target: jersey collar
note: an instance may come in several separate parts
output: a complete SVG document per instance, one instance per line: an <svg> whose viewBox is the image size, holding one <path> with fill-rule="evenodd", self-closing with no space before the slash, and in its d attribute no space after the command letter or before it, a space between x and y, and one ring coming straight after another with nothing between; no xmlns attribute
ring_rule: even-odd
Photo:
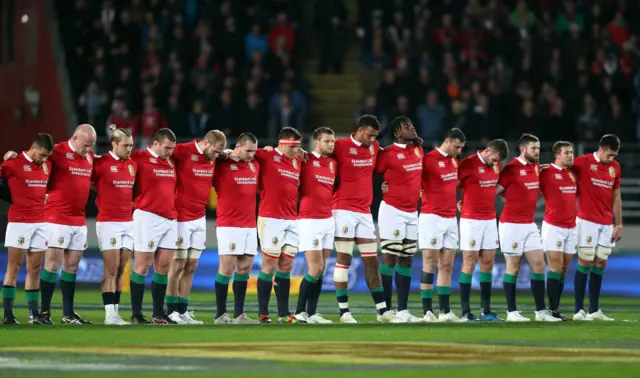
<svg viewBox="0 0 640 378"><path fill-rule="evenodd" d="M69 149L70 147L71 151L76 152L75 148L74 148L70 142L70 139L68 142Z"/></svg>
<svg viewBox="0 0 640 378"><path fill-rule="evenodd" d="M310 152L317 158L320 159L321 157L322 156L314 151Z"/></svg>
<svg viewBox="0 0 640 378"><path fill-rule="evenodd" d="M23 155L28 162L33 163L33 160L29 157L27 153L23 151Z"/></svg>
<svg viewBox="0 0 640 378"><path fill-rule="evenodd" d="M283 152L281 152L277 147L273 150L281 156L283 156Z"/></svg>
<svg viewBox="0 0 640 378"><path fill-rule="evenodd" d="M559 166L554 163L551 163L550 165L555 168L562 171L563 170L565 169Z"/></svg>
<svg viewBox="0 0 640 378"><path fill-rule="evenodd" d="M111 151L109 151L109 154L117 161L121 160L118 156Z"/></svg>
<svg viewBox="0 0 640 378"><path fill-rule="evenodd" d="M152 151L149 147L147 147L147 151L155 158L157 158L160 156L158 155Z"/></svg>
<svg viewBox="0 0 640 378"><path fill-rule="evenodd" d="M596 151L595 153L594 151L593 156L597 163L600 163L601 162L599 158L598 157Z"/></svg>
<svg viewBox="0 0 640 378"><path fill-rule="evenodd" d="M200 147L198 143L198 142L197 138L195 141L194 139L194 143L198 152L202 155L203 154L203 150Z"/></svg>
<svg viewBox="0 0 640 378"><path fill-rule="evenodd" d="M359 147L363 144L359 142L353 138L353 135L355 134L351 134L350 138L353 143Z"/></svg>
<svg viewBox="0 0 640 378"><path fill-rule="evenodd" d="M448 155L449 154L445 152L440 149L441 148L436 147L436 149L443 157L447 157ZM481 159L482 161L482 158Z"/></svg>
<svg viewBox="0 0 640 378"><path fill-rule="evenodd" d="M407 146L407 144L403 144L397 143L394 142L394 145L401 148L406 148Z"/></svg>
<svg viewBox="0 0 640 378"><path fill-rule="evenodd" d="M478 150L477 155L478 157L483 164L487 164L485 160L483 158L480 152Z"/></svg>
<svg viewBox="0 0 640 378"><path fill-rule="evenodd" d="M525 165L525 166L529 164L526 160L521 159L520 157L516 157L516 161L517 159L521 164Z"/></svg>

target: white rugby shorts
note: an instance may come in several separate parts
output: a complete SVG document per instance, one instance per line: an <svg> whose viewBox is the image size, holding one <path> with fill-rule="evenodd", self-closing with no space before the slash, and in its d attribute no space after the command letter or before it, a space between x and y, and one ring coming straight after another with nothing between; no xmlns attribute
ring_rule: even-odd
<svg viewBox="0 0 640 378"><path fill-rule="evenodd" d="M123 248L133 251L134 247L134 240L133 236L134 226L134 222L130 221L128 222L96 222L96 231L98 239L99 247L101 251L112 250L119 250Z"/></svg>
<svg viewBox="0 0 640 378"><path fill-rule="evenodd" d="M525 252L536 250L543 250L542 242L539 230L535 223L521 224L499 222L499 233L501 252L506 255L520 256Z"/></svg>
<svg viewBox="0 0 640 378"><path fill-rule="evenodd" d="M177 241L178 243L177 248L183 250L187 250L191 248L201 250L206 249L206 219L203 215L201 218L184 222L177 221L177 232L178 236Z"/></svg>
<svg viewBox="0 0 640 378"><path fill-rule="evenodd" d="M563 228L555 226L543 221L541 229L542 242L544 251L559 251L568 254L575 254L577 251L578 236L576 227L572 228Z"/></svg>
<svg viewBox="0 0 640 378"><path fill-rule="evenodd" d="M590 247L594 248L598 245L603 247L610 248L615 247L615 242L610 241L612 236L614 228L612 224L606 225L602 225L578 218L576 218L576 225L578 237L578 247Z"/></svg>
<svg viewBox="0 0 640 378"><path fill-rule="evenodd" d="M83 251L86 249L87 237L87 229L86 225L82 226L71 226L52 223L47 223L46 225L48 245L49 247L79 251Z"/></svg>
<svg viewBox="0 0 640 378"><path fill-rule="evenodd" d="M333 218L327 218L323 219L298 219L299 239L299 251L320 251L325 249L332 250L334 241L335 229Z"/></svg>
<svg viewBox="0 0 640 378"><path fill-rule="evenodd" d="M234 255L238 256L243 255L251 255L255 256L257 254L258 246L257 228L225 227L216 227L216 232L218 248L218 252L220 256L229 255Z"/></svg>
<svg viewBox="0 0 640 378"><path fill-rule="evenodd" d="M332 210L335 227L335 237L371 239L375 240L377 239L374 222L371 213L363 213L346 210Z"/></svg>
<svg viewBox="0 0 640 378"><path fill-rule="evenodd" d="M5 237L5 248L9 247L28 250L30 252L46 251L47 245L46 223L28 223L8 222Z"/></svg>
<svg viewBox="0 0 640 378"><path fill-rule="evenodd" d="M495 250L499 246L498 231L496 223L496 219L486 220L479 220L460 218L460 249L464 251Z"/></svg>
<svg viewBox="0 0 640 378"><path fill-rule="evenodd" d="M137 252L143 252L154 253L158 248L171 249L177 249L178 240L177 237L177 220L165 218L153 213L136 209L133 214L134 232L134 250Z"/></svg>
<svg viewBox="0 0 640 378"><path fill-rule="evenodd" d="M380 238L386 240L397 241L401 241L405 239L418 241L418 212L406 212L398 209L390 205L383 201L382 200L379 207L378 220L378 226Z"/></svg>
<svg viewBox="0 0 640 378"><path fill-rule="evenodd" d="M418 232L419 238L419 245L420 249L433 250L439 250L443 248L453 250L457 250L459 242L459 238L458 225L456 217L447 218L434 214L420 214L419 219L419 228Z"/></svg>
<svg viewBox="0 0 640 378"><path fill-rule="evenodd" d="M257 222L257 230L260 242L261 249L267 254L275 258L279 257L283 246L288 245L297 248L299 243L298 226L297 220L287 220L274 218L258 217ZM292 257L296 254L290 252L286 254Z"/></svg>

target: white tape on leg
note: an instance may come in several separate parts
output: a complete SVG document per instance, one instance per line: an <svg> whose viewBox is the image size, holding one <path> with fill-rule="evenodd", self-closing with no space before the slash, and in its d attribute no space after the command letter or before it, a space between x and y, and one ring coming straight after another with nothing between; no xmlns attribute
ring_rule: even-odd
<svg viewBox="0 0 640 378"><path fill-rule="evenodd" d="M337 252L347 254L351 256L353 253L353 248L356 242L352 241L335 241L335 247Z"/></svg>
<svg viewBox="0 0 640 378"><path fill-rule="evenodd" d="M595 252L595 256L602 260L608 260L608 258L611 254L613 249L601 246L597 246Z"/></svg>
<svg viewBox="0 0 640 378"><path fill-rule="evenodd" d="M348 267L344 265L338 264L337 263L334 269L334 282L341 282L345 283L348 282Z"/></svg>
<svg viewBox="0 0 640 378"><path fill-rule="evenodd" d="M288 245L284 245L282 249L282 252L286 255L293 258L297 254L298 250L298 248L287 244Z"/></svg>
<svg viewBox="0 0 640 378"><path fill-rule="evenodd" d="M585 261L593 261L595 257L596 251L596 249L591 247L579 247L578 250L578 254L581 259Z"/></svg>
<svg viewBox="0 0 640 378"><path fill-rule="evenodd" d="M189 251L185 249L177 249L174 254L173 259L187 259Z"/></svg>
<svg viewBox="0 0 640 378"><path fill-rule="evenodd" d="M190 259L194 259L198 260L200 257L202 253L202 250L193 248L190 248L188 251L188 258Z"/></svg>

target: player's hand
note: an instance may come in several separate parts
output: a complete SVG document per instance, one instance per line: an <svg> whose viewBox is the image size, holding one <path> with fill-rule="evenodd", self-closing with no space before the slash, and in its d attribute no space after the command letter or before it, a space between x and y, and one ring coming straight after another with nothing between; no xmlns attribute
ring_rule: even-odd
<svg viewBox="0 0 640 378"><path fill-rule="evenodd" d="M44 203L46 204L48 200L49 196L48 192L47 194L46 192L44 199Z"/></svg>
<svg viewBox="0 0 640 378"><path fill-rule="evenodd" d="M549 167L551 165L549 164L540 164L540 169L545 169Z"/></svg>
<svg viewBox="0 0 640 378"><path fill-rule="evenodd" d="M614 228L611 240L611 242L615 242L619 241L622 238L623 234L623 227L622 225L618 225Z"/></svg>
<svg viewBox="0 0 640 378"><path fill-rule="evenodd" d="M308 159L308 152L300 148L299 150L298 148L297 157L298 157L304 162L306 163Z"/></svg>
<svg viewBox="0 0 640 378"><path fill-rule="evenodd" d="M4 161L5 161L16 158L17 157L17 153L14 151L8 151L4 156Z"/></svg>
<svg viewBox="0 0 640 378"><path fill-rule="evenodd" d="M266 151L272 151L275 149L271 146L266 146L262 148Z"/></svg>
<svg viewBox="0 0 640 378"><path fill-rule="evenodd" d="M457 202L457 208L458 212L461 212L462 206L462 202L461 200Z"/></svg>
<svg viewBox="0 0 640 378"><path fill-rule="evenodd" d="M384 181L381 186L382 193L385 194L389 191L389 187L387 182L385 181Z"/></svg>

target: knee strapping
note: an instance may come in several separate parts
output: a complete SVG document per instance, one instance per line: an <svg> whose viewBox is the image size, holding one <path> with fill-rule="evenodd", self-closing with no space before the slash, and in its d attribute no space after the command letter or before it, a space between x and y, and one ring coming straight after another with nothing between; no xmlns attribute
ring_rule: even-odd
<svg viewBox="0 0 640 378"><path fill-rule="evenodd" d="M421 276L420 283L424 284L433 285L434 279L434 273L430 273L422 271Z"/></svg>
<svg viewBox="0 0 640 378"><path fill-rule="evenodd" d="M381 243L381 247L382 253L399 256L403 253L403 246L401 242L394 241L390 240L382 240Z"/></svg>
<svg viewBox="0 0 640 378"><path fill-rule="evenodd" d="M298 251L298 248L287 244L283 246L282 251L285 255L292 257L294 257Z"/></svg>
<svg viewBox="0 0 640 378"><path fill-rule="evenodd" d="M335 247L337 252L340 253L347 254L351 256L353 254L353 250L355 243L354 241L335 241Z"/></svg>
<svg viewBox="0 0 640 378"><path fill-rule="evenodd" d="M334 269L334 282L348 282L348 267L344 265L336 264L336 265Z"/></svg>
<svg viewBox="0 0 640 378"><path fill-rule="evenodd" d="M191 259L199 259L202 253L202 250L200 249L190 248L188 251L188 258Z"/></svg>
<svg viewBox="0 0 640 378"><path fill-rule="evenodd" d="M579 247L578 250L578 254L581 259L585 261L593 261L595 257L596 253L596 248L590 247Z"/></svg>
<svg viewBox="0 0 640 378"><path fill-rule="evenodd" d="M173 256L173 259L187 259L189 255L189 250L183 249L180 249L176 250Z"/></svg>
<svg viewBox="0 0 640 378"><path fill-rule="evenodd" d="M595 256L599 258L598 259L607 261L609 256L612 252L612 249L607 247L599 246L597 246L595 250Z"/></svg>
<svg viewBox="0 0 640 378"><path fill-rule="evenodd" d="M403 244L402 256L403 255L409 257L409 256L413 256L417 251L417 243L413 242L415 243L411 243Z"/></svg>
<svg viewBox="0 0 640 378"><path fill-rule="evenodd" d="M375 256L377 255L377 243L365 243L361 244L357 244L359 250L362 257Z"/></svg>

